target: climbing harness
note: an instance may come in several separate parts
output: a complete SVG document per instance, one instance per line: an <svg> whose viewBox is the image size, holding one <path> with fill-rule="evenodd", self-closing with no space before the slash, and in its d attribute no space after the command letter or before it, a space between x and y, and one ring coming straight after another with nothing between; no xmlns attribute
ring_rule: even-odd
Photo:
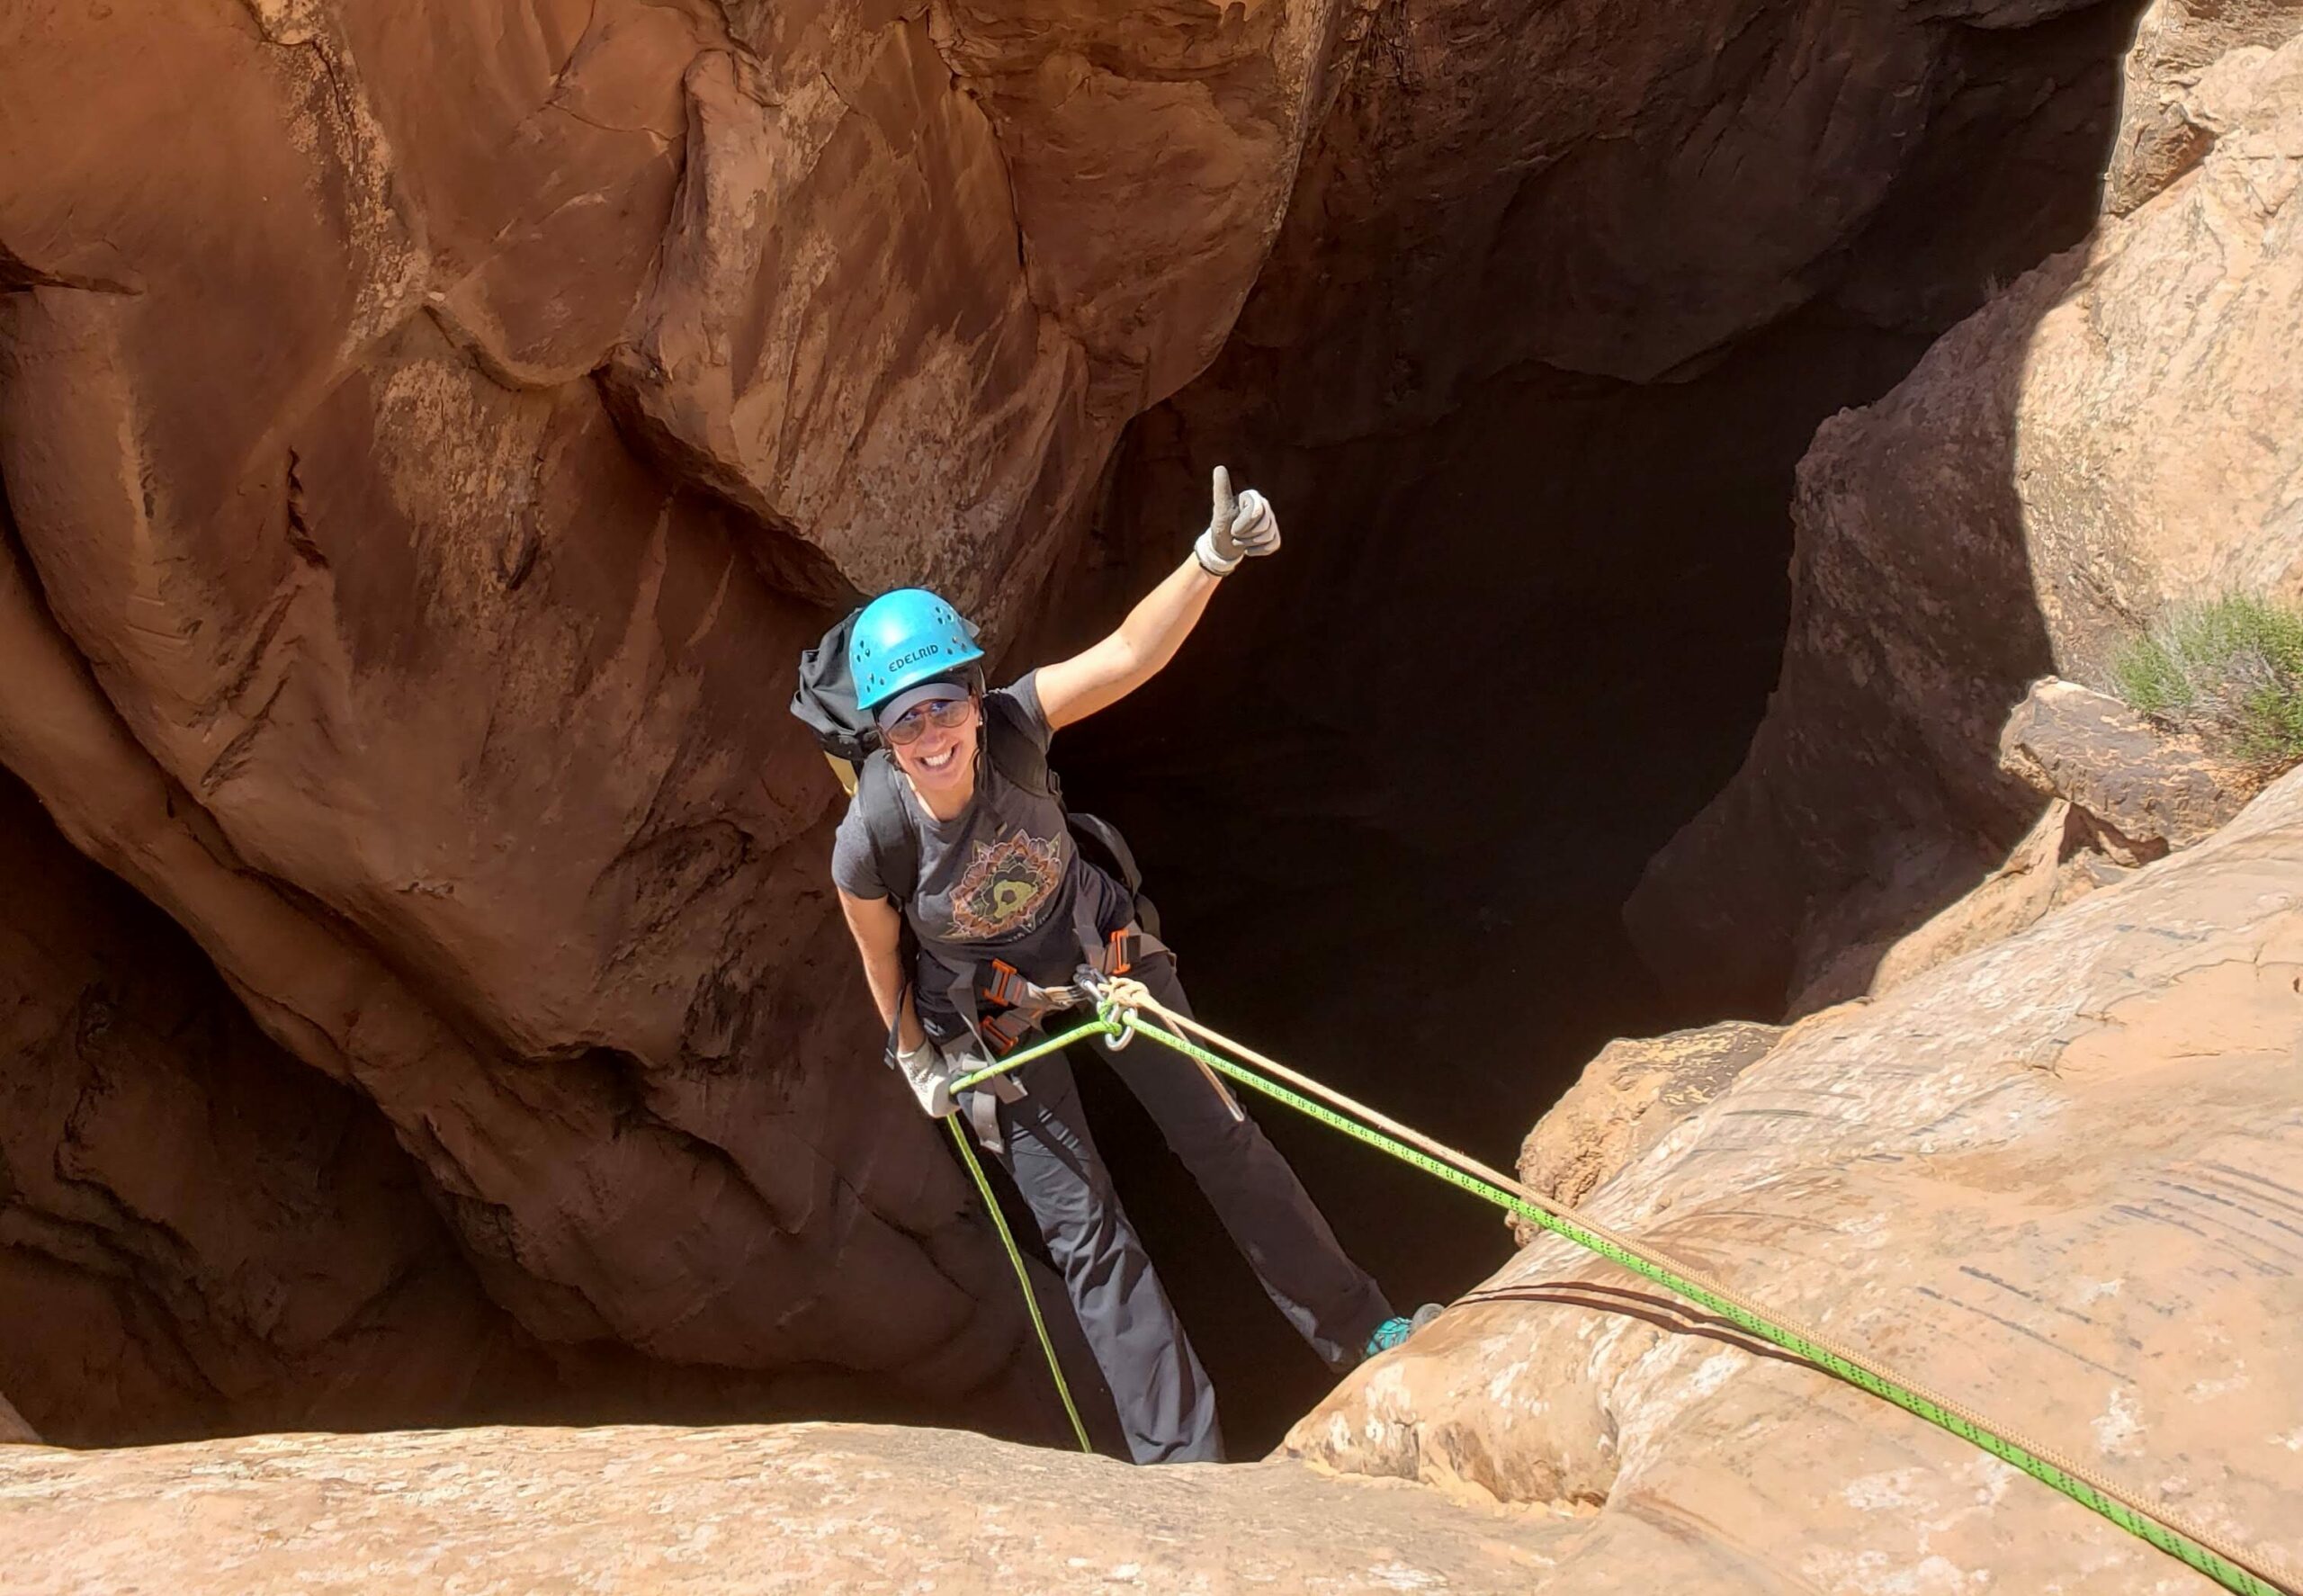
<svg viewBox="0 0 2303 1596"><path fill-rule="evenodd" d="M2243 1548L2161 1502L2119 1484L1814 1331L1764 1310L1716 1280L1537 1193L1491 1167L1445 1145L1223 1036L1157 1000L1138 981L1082 968L1074 982L1097 1003L1096 1018L1061 1036L1025 1048L953 1082L955 1095L1089 1036L1148 1036L1215 1071L1645 1278L1823 1370L1945 1430L2041 1481L2240 1596L2303 1596L2303 1582L2266 1554ZM1071 1403L1043 1325L1041 1340L1068 1409ZM990 1191L964 1137L954 1127L990 1205ZM1003 1223L999 1230L1022 1279L1022 1260ZM1224 1052L1194 1043L1187 1032Z"/></svg>

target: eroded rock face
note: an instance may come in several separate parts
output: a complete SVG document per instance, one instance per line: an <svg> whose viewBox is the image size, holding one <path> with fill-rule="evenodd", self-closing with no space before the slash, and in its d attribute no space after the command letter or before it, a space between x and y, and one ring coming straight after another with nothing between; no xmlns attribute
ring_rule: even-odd
<svg viewBox="0 0 2303 1596"><path fill-rule="evenodd" d="M2105 209L2111 215L2125 215L2167 187L2200 160L2224 129L2212 103L2195 95L2206 71L2227 54L2240 49L2274 47L2303 29L2303 4L2297 0L2154 0L2139 18L2126 68L2121 130L2105 180Z"/></svg>
<svg viewBox="0 0 2303 1596"><path fill-rule="evenodd" d="M2172 599L2233 588L2288 597L2303 589L2303 534L2290 486L2303 462L2303 380L2290 336L2303 309L2303 256L2290 217L2303 153L2303 46L2227 54L2191 92L2225 130L2194 172L2124 220L2107 220L2092 245L2042 266L1940 341L1893 395L1824 424L1799 469L1792 629L1776 695L1737 777L1653 863L1626 913L1647 961L1683 991L1719 1003L1766 1005L1848 947L1915 923L1994 866L2038 814L2038 796L1997 767L1996 736L2008 710L2039 674L2099 680L2119 644Z"/></svg>
<svg viewBox="0 0 2303 1596"><path fill-rule="evenodd" d="M383 1122L362 1096L321 1078L263 1036L176 926L67 845L19 783L0 776L0 1284L8 1328L0 1337L0 1384L57 1444L125 1444L248 1430L367 1427L534 1411L558 1386L551 1360L486 1297ZM0 1433L19 1415L0 1401Z"/></svg>
<svg viewBox="0 0 2303 1596"><path fill-rule="evenodd" d="M1126 416L1187 377L1221 339L1277 222L1333 10L1274 5L1152 21L1087 8L491 0L485 4L201 0L156 17L35 0L0 22L0 93L12 154L0 195L0 473L10 513L0 590L0 751L81 846L184 925L269 1036L381 1109L496 1298L534 1336L721 1371L846 1370L920 1400L1039 1411L1008 1389L1022 1316L953 1170L887 1073L823 876L835 789L784 706L795 658L855 584L941 579L963 599L1024 596ZM1098 191L1057 174L1124 172Z"/></svg>
<svg viewBox="0 0 2303 1596"><path fill-rule="evenodd" d="M687 171L650 291L612 367L613 390L660 453L778 533L826 595L925 583L995 628L1024 608L1126 419L1198 372L1220 345L1277 230L1338 5L1328 3L1134 14L1061 0L893 7L841 3L801 18L777 6L731 5L736 49L700 56L687 74Z"/></svg>
<svg viewBox="0 0 2303 1596"><path fill-rule="evenodd" d="M2303 1123L2295 1113L2303 982L2303 772L2285 777L2215 838L1874 1000L1813 1016L1584 1205L1595 1217L1646 1241L2292 1565L2303 1550L2291 1505L2303 1492L2303 1357L2288 1328L2303 1307L2303 1252L2294 1227ZM1470 1482L1508 1502L1581 1502L1600 1511L1557 1573L1576 1590L1664 1586L1748 1591L1998 1588L2150 1592L2190 1577L2141 1541L1937 1429L1761 1347L1561 1242L1543 1240L1397 1353L1363 1367L1290 1436L1290 1453L1357 1473Z"/></svg>
<svg viewBox="0 0 2303 1596"><path fill-rule="evenodd" d="M1427 1589L1494 1593L1525 1589L1567 1525L1380 1482L1332 1480L1293 1463L1145 1468L932 1430L802 1424L782 1429L487 1430L347 1438L288 1436L93 1455L15 1448L0 1457L0 1495L11 1523L11 1589L36 1596L120 1587L160 1566L185 1596L368 1587L443 1587L509 1596L580 1576L612 1587L703 1593L882 1589L1323 1592Z"/></svg>
<svg viewBox="0 0 2303 1596"><path fill-rule="evenodd" d="M2160 731L2109 695L2052 677L2032 684L2001 731L1998 764L2008 776L2049 800L2045 812L2001 864L1971 890L1914 928L1843 948L1806 978L1787 1006L1792 1018L1858 996L1881 994L1927 969L2028 928L2050 911L2170 853L2200 841L2235 816L2266 778L2261 771L2231 768L2209 758L2194 740Z"/></svg>
<svg viewBox="0 0 2303 1596"><path fill-rule="evenodd" d="M1572 1206L1655 1145L1672 1127L1724 1090L1739 1074L1765 1057L1782 1034L1782 1027L1745 1022L1729 1022L1653 1038L1617 1038L1602 1050L1567 1093L1538 1122L1524 1142L1517 1166L1520 1180L1547 1197ZM1515 1233L1523 1245L1535 1235L1515 1218Z"/></svg>
<svg viewBox="0 0 2303 1596"><path fill-rule="evenodd" d="M2111 837L2067 801L2057 798L2002 864L1970 891L1905 933L1852 946L1822 965L1790 998L1786 1015L1797 1018L1837 1003L1884 992L1933 966L2027 928L2054 909L2120 879L2141 861L2121 843L2107 848Z"/></svg>

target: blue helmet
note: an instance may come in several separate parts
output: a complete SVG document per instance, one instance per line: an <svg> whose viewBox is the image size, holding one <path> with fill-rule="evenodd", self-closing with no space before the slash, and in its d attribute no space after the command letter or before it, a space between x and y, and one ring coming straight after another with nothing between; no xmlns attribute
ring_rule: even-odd
<svg viewBox="0 0 2303 1596"><path fill-rule="evenodd" d="M849 635L849 665L859 707L868 713L898 694L984 658L971 626L954 609L931 591L904 587L874 598L858 614Z"/></svg>

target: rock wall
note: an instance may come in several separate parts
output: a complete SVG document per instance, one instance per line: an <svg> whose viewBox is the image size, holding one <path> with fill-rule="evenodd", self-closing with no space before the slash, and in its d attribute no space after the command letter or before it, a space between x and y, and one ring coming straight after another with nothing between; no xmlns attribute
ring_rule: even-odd
<svg viewBox="0 0 2303 1596"><path fill-rule="evenodd" d="M1619 919L1645 862L1734 773L1780 659L1794 468L1824 416L1890 390L1938 334L2091 225L2113 130L2129 6L1868 7L1764 0L1672 6L1421 0L1369 9L1352 68L1308 152L1271 259L1214 366L1134 425L1034 655L1085 639L1183 551L1217 460L1273 495L1287 545L1227 586L1189 647L1151 688L1065 735L1059 750L1072 795L1122 825L1145 860L1203 1014L1497 1161L1605 1041L1716 1018L1648 980ZM1456 1226L1452 1197L1384 1183L1310 1134L1287 1146L1349 1242L1394 1290L1443 1293L1493 1267L1499 1238ZM1219 1384L1273 1397L1271 1435L1319 1390L1315 1367L1293 1377L1287 1331L1243 1313L1209 1349ZM1119 1175L1176 1207L1154 1155ZM1226 1277L1191 1308L1203 1323L1241 1283Z"/></svg>
<svg viewBox="0 0 2303 1596"><path fill-rule="evenodd" d="M2255 43L2230 50L2202 74L2161 83L2209 148L2166 192L2102 224L2089 245L2040 266L1945 337L1889 397L1823 426L1798 471L1792 629L1770 710L1734 780L1653 862L1626 912L1646 960L1694 1006L1769 1009L1846 949L1915 924L1994 867L2038 814L2038 796L1997 767L1997 733L2008 710L2039 674L2099 680L2115 647L2172 599L2233 587L2290 597L2303 591L2303 534L2292 486L2303 464L2303 381L2289 345L2303 300L2291 204L2299 175L2297 55ZM2303 12L2247 12L2262 29L2303 30ZM2172 10L2146 22L2146 37L2164 37Z"/></svg>
<svg viewBox="0 0 2303 1596"><path fill-rule="evenodd" d="M421 1189L418 1174L366 1099L306 1068L261 1035L180 928L67 846L19 783L0 775L0 1299L7 1305L0 1379L40 1431L59 1444L142 1442L247 1430L371 1427L537 1411L557 1385L557 1369L485 1295Z"/></svg>
<svg viewBox="0 0 2303 1596"><path fill-rule="evenodd" d="M2293 1505L2303 1488L2303 1360L2288 1329L2303 1305L2298 1029L2303 991L2303 772L2284 777L2216 837L2052 914L2029 931L1937 967L1877 1000L1824 1010L1793 1027L1707 1102L1632 1148L1584 1203L1586 1211L2261 1551L2274 1569L2303 1559ZM1588 1514L1588 1530L1552 1569L1563 1587L1846 1592L2010 1588L2118 1592L2189 1589L2192 1577L2142 1541L1958 1440L1546 1237L1397 1353L1360 1369L1290 1435L1288 1453L1340 1470L1425 1481Z"/></svg>
<svg viewBox="0 0 2303 1596"><path fill-rule="evenodd" d="M1018 1403L1020 1320L963 1188L885 1073L821 874L834 791L783 705L795 650L861 587L927 579L1031 647L1093 627L1197 525L1207 463L1229 457L1286 506L1295 553L1140 713L1168 715L1209 679L1233 686L1191 730L1195 750L1251 750L1210 804L1205 764L1106 761L1154 811L1137 840L1216 903L1291 893L1291 967L1324 988L1379 934L1421 1003L1412 1043L1485 1000L1492 964L1550 966L1603 997L1550 1038L1564 1058L1652 994L1624 969L1611 917L1637 861L1731 762L1771 662L1779 507L1816 415L1886 387L1929 337L2093 216L2124 10L2022 0L1865 12L1818 0L1711 0L1697 8L1264 3L1127 12L1059 0L845 0L804 9L734 0L194 0L159 17L31 0L0 22L0 96L16 156L0 179L0 752L77 846L183 925L266 1037L379 1109L492 1299L542 1343L626 1349L659 1367L857 1374L900 1400ZM1283 985L1225 1011L1316 1056L1393 1022L1380 982L1353 981L1303 1029ZM1336 771L1338 683L1385 770ZM1229 914L1196 965L1250 969L1250 918ZM1621 750L1564 780L1570 749ZM1157 746L1121 719L1102 748Z"/></svg>
<svg viewBox="0 0 2303 1596"><path fill-rule="evenodd" d="M1126 417L1187 378L1219 344L1277 227L1337 22L1335 6L1264 4L1153 17L1053 4L786 6L569 1L196 0L157 14L33 0L0 20L0 93L11 155L0 181L0 752L80 846L180 921L279 1046L380 1107L495 1298L546 1342L623 1345L668 1365L857 1371L915 1402L1004 1402L1022 1324L999 1261L929 1134L885 1073L822 876L834 788L784 705L797 650L860 586L935 579L998 625L1031 589Z"/></svg>

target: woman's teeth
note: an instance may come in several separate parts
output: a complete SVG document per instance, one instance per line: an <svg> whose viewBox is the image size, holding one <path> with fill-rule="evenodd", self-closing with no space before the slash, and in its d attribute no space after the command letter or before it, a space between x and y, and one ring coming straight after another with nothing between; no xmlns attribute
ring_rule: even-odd
<svg viewBox="0 0 2303 1596"><path fill-rule="evenodd" d="M924 767L930 770L939 771L950 766L957 749L946 749L943 754L923 758L921 762Z"/></svg>

